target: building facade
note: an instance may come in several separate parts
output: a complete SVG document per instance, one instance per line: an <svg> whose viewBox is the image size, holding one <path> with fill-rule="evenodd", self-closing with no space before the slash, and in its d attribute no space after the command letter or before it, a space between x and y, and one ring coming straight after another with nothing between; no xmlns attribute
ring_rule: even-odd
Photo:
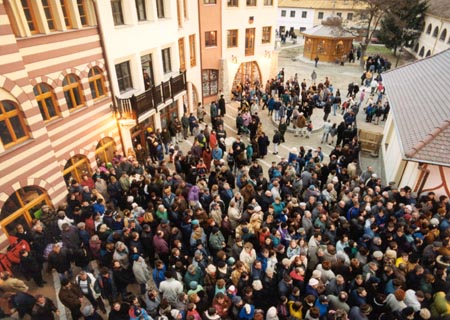
<svg viewBox="0 0 450 320"><path fill-rule="evenodd" d="M201 73L202 79L203 103L208 103L217 99L219 94L223 93L226 100L230 99L231 93L239 84L256 83L264 84L271 77L276 76L277 56L274 50L277 0L199 0L199 16L200 52L202 69Z"/></svg>
<svg viewBox="0 0 450 320"><path fill-rule="evenodd" d="M112 91L117 100L118 110L118 120L125 150L135 147L138 142L145 146L145 134L148 128L152 130L167 127L174 118L181 118L184 112L193 110L201 96L201 90L198 24L198 10L196 1L182 0L160 0L156 1L144 0L97 0L100 26L104 37L105 52L112 81ZM184 87L179 88L173 81L183 82ZM132 112L126 112L131 105Z"/></svg>
<svg viewBox="0 0 450 320"><path fill-rule="evenodd" d="M384 134L381 147L384 163L384 171L387 181L395 181L398 186L410 186L413 191L420 195L435 192L437 198L441 195L450 196L450 110L448 106L450 94L447 90L443 91L432 83L447 83L450 79L450 48L426 59L418 60L408 65L383 73L383 81L391 108L384 130ZM424 113L424 105L428 106Z"/></svg>
<svg viewBox="0 0 450 320"><path fill-rule="evenodd" d="M112 99L95 11L91 1L81 0L74 1L26 0L0 0L0 16L2 47L0 55L0 235L0 248L4 247L6 236L15 233L15 228L18 224L29 225L32 219L39 214L41 206L45 204L54 207L64 202L72 180L80 180L84 174L90 175L100 162L107 162L112 158L114 150L122 148L116 122L111 112Z"/></svg>
<svg viewBox="0 0 450 320"><path fill-rule="evenodd" d="M342 19L343 26L349 29L357 29L361 27L360 19L364 19L360 12L364 8L362 3L357 1L347 0L279 0L277 16L277 29L279 33L292 32L299 34L304 31L320 24L329 17L337 16Z"/></svg>
<svg viewBox="0 0 450 320"><path fill-rule="evenodd" d="M430 0L428 3L429 7L425 15L425 20L424 29L421 33L419 38L412 46L411 51L418 59L439 53L450 48L450 9L446 0Z"/></svg>

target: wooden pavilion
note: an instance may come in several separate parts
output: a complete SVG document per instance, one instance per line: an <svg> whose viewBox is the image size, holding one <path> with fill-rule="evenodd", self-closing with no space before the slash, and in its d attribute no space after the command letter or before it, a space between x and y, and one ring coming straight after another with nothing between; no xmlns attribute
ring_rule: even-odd
<svg viewBox="0 0 450 320"><path fill-rule="evenodd" d="M340 17L331 17L322 22L322 24L306 30L302 34L304 37L304 47L303 56L313 61L318 55L319 61L330 62L341 62L345 61L352 47L352 43L355 38L355 36L342 28Z"/></svg>

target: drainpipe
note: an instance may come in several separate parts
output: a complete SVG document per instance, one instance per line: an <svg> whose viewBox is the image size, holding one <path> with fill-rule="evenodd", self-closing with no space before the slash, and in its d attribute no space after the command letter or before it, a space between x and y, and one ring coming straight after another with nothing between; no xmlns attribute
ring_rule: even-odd
<svg viewBox="0 0 450 320"><path fill-rule="evenodd" d="M111 70L109 66L109 62L107 56L107 52L104 39L105 39L102 25L100 21L98 2L101 0L92 0L96 19L97 23L97 27L99 32L100 44L102 49L102 53L104 58L108 82L110 83L110 90L112 97L112 104L114 110L118 110L117 102L113 84L110 74ZM119 133L122 149L123 154L125 154L124 145L122 134L122 129L116 116L116 112L114 112L114 117L116 121L116 126L118 127Z"/></svg>

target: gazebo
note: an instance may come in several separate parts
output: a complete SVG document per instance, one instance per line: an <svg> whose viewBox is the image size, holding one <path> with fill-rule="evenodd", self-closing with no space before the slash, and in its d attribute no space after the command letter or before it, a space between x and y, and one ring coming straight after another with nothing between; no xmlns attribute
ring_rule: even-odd
<svg viewBox="0 0 450 320"><path fill-rule="evenodd" d="M306 30L302 34L304 37L304 47L303 56L313 61L318 55L319 61L332 62L338 62L345 61L349 52L352 48L352 43L355 36L342 28L340 17L331 17L321 23L322 24Z"/></svg>

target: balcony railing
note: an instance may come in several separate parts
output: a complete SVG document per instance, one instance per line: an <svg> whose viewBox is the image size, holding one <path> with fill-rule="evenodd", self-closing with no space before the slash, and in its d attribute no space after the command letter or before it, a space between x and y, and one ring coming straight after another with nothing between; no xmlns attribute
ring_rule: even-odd
<svg viewBox="0 0 450 320"><path fill-rule="evenodd" d="M172 77L167 81L155 86L153 86L143 93L136 96L134 95L129 98L120 98L116 97L116 103L112 111L121 119L135 119L137 123L140 116L149 111L156 108L168 100L173 99L178 94L186 90L186 73L185 71L174 77Z"/></svg>

